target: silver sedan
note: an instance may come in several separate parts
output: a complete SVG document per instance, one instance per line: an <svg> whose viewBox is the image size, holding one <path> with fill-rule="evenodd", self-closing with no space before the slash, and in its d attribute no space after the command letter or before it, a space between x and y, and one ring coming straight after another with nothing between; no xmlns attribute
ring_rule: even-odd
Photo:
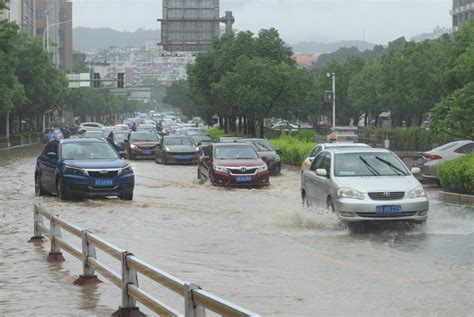
<svg viewBox="0 0 474 317"><path fill-rule="evenodd" d="M420 172L419 168L413 168L411 173L402 161L390 150L366 148L368 149L337 149L322 151L313 161L310 168L302 174L301 187L301 193L303 201L307 206L322 205L335 212L340 219L350 222L374 220L411 220L417 222L425 222L428 214L429 203L421 183L412 175Z"/></svg>

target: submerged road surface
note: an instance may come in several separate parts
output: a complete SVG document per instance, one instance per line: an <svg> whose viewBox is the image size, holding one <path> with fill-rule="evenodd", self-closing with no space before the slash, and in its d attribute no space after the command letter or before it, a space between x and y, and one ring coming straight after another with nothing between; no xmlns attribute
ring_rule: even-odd
<svg viewBox="0 0 474 317"><path fill-rule="evenodd" d="M104 283L94 286L74 286L72 282L82 271L81 263L65 252L66 263L50 264L45 261L50 241L39 248L25 242L32 236L33 204L38 203L81 227L87 228L118 247L125 248L144 260L182 279L198 284L204 289L264 316L392 315L401 316L425 315L468 316L474 311L473 284L474 209L441 203L433 196L427 225L413 227L395 224L371 225L362 233L351 232L341 225L334 216L323 210L302 210L299 194L299 172L283 170L282 175L271 179L271 186L266 189L223 189L197 183L195 166L162 166L149 161L133 162L137 182L134 202L124 202L117 199L86 200L81 202L59 202L56 197L34 197L33 175L36 157L42 148L37 146L12 150L0 151L0 173L2 182L0 196L0 315L70 316L106 316L115 311L121 302L121 291L103 278ZM140 283L149 293L182 311L182 298L141 277ZM120 273L119 262L99 252L97 257ZM80 241L64 233L64 238L80 247Z"/></svg>

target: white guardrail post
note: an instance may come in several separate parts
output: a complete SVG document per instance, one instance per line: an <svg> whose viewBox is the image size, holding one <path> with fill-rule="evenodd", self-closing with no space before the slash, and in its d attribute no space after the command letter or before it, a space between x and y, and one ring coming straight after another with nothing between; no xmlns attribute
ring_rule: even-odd
<svg viewBox="0 0 474 317"><path fill-rule="evenodd" d="M83 274L79 276L79 278L74 281L74 285L82 285L97 284L102 282L98 278L95 274L95 269L89 265L89 258L97 259L96 254L96 250L95 245L89 243L87 239L87 235L91 232L83 228L82 233L82 244L83 270Z"/></svg>
<svg viewBox="0 0 474 317"><path fill-rule="evenodd" d="M57 262L64 262L65 260L61 252L59 245L57 245L55 239L57 238L55 237L62 238L61 229L61 227L55 223L55 218L56 218L60 217L57 215L53 215L51 218L50 223L51 245L51 250L48 255L47 260L47 261L52 263Z"/></svg>
<svg viewBox="0 0 474 317"><path fill-rule="evenodd" d="M197 285L187 282L185 282L184 298L185 300L185 317L205 317L206 313L204 307L197 305L194 300L193 295L193 291L201 288Z"/></svg>
<svg viewBox="0 0 474 317"><path fill-rule="evenodd" d="M113 317L126 317L130 316L137 317L146 316L145 314L141 313L136 305L136 299L129 295L128 290L129 285L133 285L139 288L138 281L137 271L129 267L127 261L129 256L133 256L133 254L125 250L122 254L122 261L121 259L122 267L122 304L117 311L112 314Z"/></svg>
<svg viewBox="0 0 474 317"><path fill-rule="evenodd" d="M45 239L43 235L38 229L38 224L45 226L44 225L43 218L38 212L38 208L36 204L34 207L34 236L32 236L28 242L30 243L34 243L35 245L39 245L43 243Z"/></svg>

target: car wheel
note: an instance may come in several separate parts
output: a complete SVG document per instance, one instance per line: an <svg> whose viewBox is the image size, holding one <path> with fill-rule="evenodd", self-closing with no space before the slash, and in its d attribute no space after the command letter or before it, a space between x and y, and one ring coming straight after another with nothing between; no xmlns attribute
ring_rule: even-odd
<svg viewBox="0 0 474 317"><path fill-rule="evenodd" d="M46 194L47 193L43 190L40 177L41 176L37 175L35 177L35 195L38 196L42 196Z"/></svg>
<svg viewBox="0 0 474 317"><path fill-rule="evenodd" d="M123 193L125 194L120 194L119 197L121 200L128 201L132 201L133 199L133 193Z"/></svg>
<svg viewBox="0 0 474 317"><path fill-rule="evenodd" d="M333 213L335 212L335 208L331 198L329 196L326 203L326 205L327 209Z"/></svg>
<svg viewBox="0 0 474 317"><path fill-rule="evenodd" d="M217 185L215 181L214 177L212 173L209 173L209 180L211 184L215 186Z"/></svg>
<svg viewBox="0 0 474 317"><path fill-rule="evenodd" d="M57 183L57 195L60 200L64 201L70 199L70 195L66 189L65 190L64 184L62 178L58 178Z"/></svg>

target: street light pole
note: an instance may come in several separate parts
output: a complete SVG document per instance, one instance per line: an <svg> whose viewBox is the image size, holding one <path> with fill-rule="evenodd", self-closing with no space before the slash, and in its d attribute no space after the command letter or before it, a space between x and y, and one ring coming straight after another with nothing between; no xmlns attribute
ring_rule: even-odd
<svg viewBox="0 0 474 317"><path fill-rule="evenodd" d="M49 54L49 30L48 30L50 27L57 26L67 23L72 22L72 20L69 20L57 23L49 24L48 21L49 23L48 15L46 15L46 21L47 21L45 29L43 31L43 49L47 51ZM45 35L48 34L48 36Z"/></svg>
<svg viewBox="0 0 474 317"><path fill-rule="evenodd" d="M336 78L335 73L327 73L327 77L330 78L332 77L332 100L333 104L332 115L332 127L334 128L336 125L336 116L335 112L336 104Z"/></svg>

